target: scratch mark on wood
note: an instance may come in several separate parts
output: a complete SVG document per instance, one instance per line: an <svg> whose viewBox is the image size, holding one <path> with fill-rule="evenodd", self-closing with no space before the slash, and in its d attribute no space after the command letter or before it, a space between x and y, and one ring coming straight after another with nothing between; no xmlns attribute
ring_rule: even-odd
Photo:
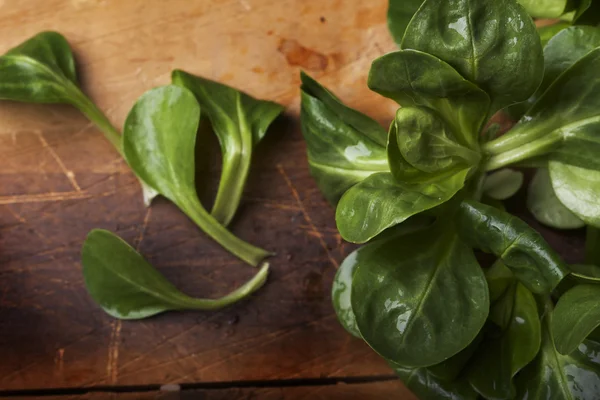
<svg viewBox="0 0 600 400"><path fill-rule="evenodd" d="M63 348L58 348L56 356L54 362L55 362L56 370L56 374L57 376L61 381L64 380L64 355L65 349Z"/></svg>
<svg viewBox="0 0 600 400"><path fill-rule="evenodd" d="M111 336L110 336L108 352L107 370L107 374L108 380L110 384L116 384L118 379L118 362L119 354L120 334L122 326L122 320L115 320L112 324Z"/></svg>
<svg viewBox="0 0 600 400"><path fill-rule="evenodd" d="M1 196L0 199L0 205L15 204L29 203L50 202L68 200L87 199L94 196L85 192L50 192L41 194L25 195Z"/></svg>
<svg viewBox="0 0 600 400"><path fill-rule="evenodd" d="M150 219L152 207L147 207L147 210L144 217L142 226L140 230L139 235L135 242L135 247L138 252L139 250L142 242Z"/></svg>
<svg viewBox="0 0 600 400"><path fill-rule="evenodd" d="M288 176L281 164L277 165L278 170L286 182L302 213L306 222L309 225L313 235L318 239L321 246L325 252L328 258L331 263L336 269L339 268L339 264L337 260L332 256L324 239L323 235L316 227L310 216L306 210L295 187Z"/></svg>
<svg viewBox="0 0 600 400"><path fill-rule="evenodd" d="M24 217L12 210L10 206L6 205L8 206L5 207L12 216L18 220L21 224L26 225L30 225L30 231L31 231L39 238L46 243L50 243L50 239L46 236L41 233L36 229L33 226L35 225L29 223ZM51 258L54 259L53 255Z"/></svg>
<svg viewBox="0 0 600 400"><path fill-rule="evenodd" d="M55 151L49 144L44 137L42 131L36 131L36 134L41 143L43 147L47 149L62 171L67 179L68 179L76 192L80 192L82 191L75 178L73 171L69 170Z"/></svg>

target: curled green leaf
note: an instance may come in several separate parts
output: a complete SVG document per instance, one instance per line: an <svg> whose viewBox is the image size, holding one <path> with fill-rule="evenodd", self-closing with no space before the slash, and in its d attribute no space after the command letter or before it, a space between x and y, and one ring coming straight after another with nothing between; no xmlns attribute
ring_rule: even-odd
<svg viewBox="0 0 600 400"><path fill-rule="evenodd" d="M263 265L255 276L237 289L227 295L217 299L205 299L193 298L179 291L135 250L119 237L106 230L94 230L89 233L82 250L82 263L85 284L92 298L111 316L121 319L139 319L149 317L170 310L216 310L233 304L247 297L258 289L265 283L268 272L268 264Z"/></svg>
<svg viewBox="0 0 600 400"><path fill-rule="evenodd" d="M172 83L189 89L196 96L203 113L207 115L219 140L222 152L223 166L218 190L211 214L218 221L225 226L229 224L237 211L249 172L253 149L264 136L269 126L273 121L283 110L283 106L269 101L258 100L242 92L223 84L190 74L180 70L173 70L172 75Z"/></svg>
<svg viewBox="0 0 600 400"><path fill-rule="evenodd" d="M169 85L150 90L139 98L127 117L124 128L123 143L125 157L132 170L153 189L173 202L207 234L235 256L254 266L259 265L270 253L241 240L231 233L204 209L197 196L195 185L195 145L200 116L200 108L193 94L187 89L173 85Z"/></svg>
<svg viewBox="0 0 600 400"><path fill-rule="evenodd" d="M498 209L470 200L466 200L461 203L457 216L458 230L463 240L475 247L498 256L504 263L527 288L535 293L549 294L568 273L568 269L562 260L537 231L518 218Z"/></svg>
<svg viewBox="0 0 600 400"><path fill-rule="evenodd" d="M332 94L307 75L302 73L302 93L301 116L302 130L307 146L308 159L311 172L321 190L329 202L336 204L345 191L357 183L376 173L389 171L385 147L388 133L374 120L346 106Z"/></svg>
<svg viewBox="0 0 600 400"><path fill-rule="evenodd" d="M357 265L352 285L351 304L361 336L374 350L387 359L404 366L420 367L438 364L463 350L473 341L486 320L489 308L489 297L487 285L483 271L475 259L472 250L460 241L451 228L438 226L406 236L386 241L377 241L362 247L355 261Z"/></svg>
<svg viewBox="0 0 600 400"><path fill-rule="evenodd" d="M423 0L389 0L387 15L387 23L391 34L395 42L400 45L406 29L411 19L420 6L423 2Z"/></svg>
<svg viewBox="0 0 600 400"><path fill-rule="evenodd" d="M399 109L390 129L387 148L389 165L392 173L397 181L401 183L416 183L440 181L441 179L459 174L463 171L467 171L478 163L480 159L480 154L458 143L452 131L436 115L425 108L405 107Z"/></svg>
<svg viewBox="0 0 600 400"><path fill-rule="evenodd" d="M369 74L368 85L373 90L396 101L404 107L422 106L435 110L448 126L459 143L471 149L478 149L478 136L490 107L490 100L488 95L471 82L462 77L454 68L445 62L429 54L414 50L402 50L397 52L390 53L375 60L372 65Z"/></svg>
<svg viewBox="0 0 600 400"><path fill-rule="evenodd" d="M357 326L355 316L351 304L351 293L353 277L357 264L356 260L359 252L362 249L358 249L349 254L340 266L335 276L332 287L332 300L335 311L339 321L346 331L358 338L361 337Z"/></svg>

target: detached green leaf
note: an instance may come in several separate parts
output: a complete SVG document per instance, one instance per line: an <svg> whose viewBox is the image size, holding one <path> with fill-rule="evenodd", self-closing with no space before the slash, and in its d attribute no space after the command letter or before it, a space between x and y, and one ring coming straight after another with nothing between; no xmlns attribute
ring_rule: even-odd
<svg viewBox="0 0 600 400"><path fill-rule="evenodd" d="M539 350L541 341L540 322L536 302L531 292L522 285L516 281L504 295L509 301L510 306L508 323L498 337L495 331L489 332L486 337L478 348L475 357L471 362L467 376L469 381L476 391L486 398L491 399L513 399L516 394L516 390L512 382L516 374L534 359ZM502 301L492 307L503 307Z"/></svg>
<svg viewBox="0 0 600 400"><path fill-rule="evenodd" d="M423 2L423 0L389 0L387 15L387 21L390 32L395 42L399 45L401 44L405 31L411 19Z"/></svg>
<svg viewBox="0 0 600 400"><path fill-rule="evenodd" d="M332 94L307 75L303 74L301 117L303 135L306 141L309 165L312 174L321 190L330 203L336 204L347 189L375 173L389 171L386 152L387 133L376 121L345 106Z"/></svg>
<svg viewBox="0 0 600 400"><path fill-rule="evenodd" d="M449 227L435 227L396 240L378 241L364 246L357 255L351 298L352 307L361 336L374 350L387 359L405 366L420 367L438 364L466 348L475 338L485 322L489 308L489 296L485 277L470 248L463 244Z"/></svg>
<svg viewBox="0 0 600 400"><path fill-rule="evenodd" d="M488 117L505 106L528 99L538 87L543 75L543 63L542 48L532 18L513 0L452 0L441 2L434 0L426 0L414 16L406 30L401 47L405 49L413 49L428 53L446 62L456 69L463 77L477 85L489 95L492 101L492 105Z"/></svg>
<svg viewBox="0 0 600 400"><path fill-rule="evenodd" d="M600 170L584 168L571 165L558 161L551 161L549 164L549 169L552 186L557 197L561 203L575 215L586 223L600 228L600 206L598 203L598 193L600 193Z"/></svg>
<svg viewBox="0 0 600 400"><path fill-rule="evenodd" d="M505 200L515 195L523 184L523 174L522 172L509 169L501 169L486 176L483 187L483 193L490 198L498 200Z"/></svg>
<svg viewBox="0 0 600 400"><path fill-rule="evenodd" d="M574 351L594 329L600 326L600 285L578 285L569 290L561 296L555 308L551 326L552 333L557 351L562 354L567 355Z"/></svg>
<svg viewBox="0 0 600 400"><path fill-rule="evenodd" d="M200 116L200 108L193 94L187 89L173 85L169 85L150 90L140 97L128 115L124 126L123 145L126 160L134 172L153 189L172 201L206 233L230 252L253 266L257 266L269 253L243 241L232 234L204 209L197 196L195 186L195 145Z"/></svg>
<svg viewBox="0 0 600 400"><path fill-rule="evenodd" d="M351 304L351 294L353 277L357 266L357 261L358 253L363 248L359 248L348 255L339 268L335 276L332 287L332 301L338 320L345 330L357 338L361 338L360 333L356 324L355 316Z"/></svg>
<svg viewBox="0 0 600 400"><path fill-rule="evenodd" d="M538 221L548 226L560 229L574 229L584 227L585 223L566 207L558 198L553 188L549 173L547 167L538 169L531 182L528 190L527 201L527 207Z"/></svg>
<svg viewBox="0 0 600 400"><path fill-rule="evenodd" d="M82 261L85 284L92 298L111 316L121 319L139 319L149 317L170 310L214 310L222 308L242 300L258 289L265 283L269 266L265 264L253 278L231 293L218 299L199 299L190 297L180 292L168 281L134 249L116 235L104 230L92 230L88 236L82 249Z"/></svg>
<svg viewBox="0 0 600 400"><path fill-rule="evenodd" d="M268 127L282 111L284 107L274 102L258 100L242 92L228 86L175 69L172 73L172 83L187 88L195 95L203 111L208 117L219 140L223 158L223 167L219 186L212 212L213 217L224 225L228 225L237 211L249 172L252 150L265 135Z"/></svg>
<svg viewBox="0 0 600 400"><path fill-rule="evenodd" d="M398 110L390 129L387 148L389 165L392 173L396 180L401 183L418 183L433 182L467 171L478 163L480 159L480 154L458 143L451 130L433 113L425 108L403 107Z"/></svg>
<svg viewBox="0 0 600 400"><path fill-rule="evenodd" d="M449 382L445 381L434 376L428 368L417 368L403 367L393 363L389 363L406 386L408 388L421 399L434 400L478 400L478 395L464 378Z"/></svg>
<svg viewBox="0 0 600 400"><path fill-rule="evenodd" d="M347 191L341 199L336 210L336 221L339 232L345 240L356 243L363 243L370 240L386 229L401 223L411 216L440 205L448 200L463 187L467 171L463 171L437 182L407 185L401 185L394 179L390 173L378 173L370 176Z"/></svg>
<svg viewBox="0 0 600 400"><path fill-rule="evenodd" d="M600 388L600 360L598 356L600 352L600 345L588 339L578 346L576 350L567 356L559 354L555 347L550 328L553 319L552 314L548 313L542 322L542 343L540 351L534 362L528 365L517 378L516 383L518 390L516 399L523 400L563 399L567 400L592 400L597 399Z"/></svg>
<svg viewBox="0 0 600 400"><path fill-rule="evenodd" d="M519 280L530 290L535 293L549 294L569 272L562 260L546 242L541 235L520 219L496 208L472 201L467 200L462 202L457 216L458 230L463 240L475 247L498 256L512 271Z"/></svg>
<svg viewBox="0 0 600 400"><path fill-rule="evenodd" d="M450 128L460 144L471 149L478 149L479 134L484 123L486 115L489 111L490 101L488 95L472 83L465 79L451 66L445 62L429 54L414 50L403 50L382 56L373 62L369 75L368 85L373 90L396 101L404 107L415 106L424 106L435 110Z"/></svg>

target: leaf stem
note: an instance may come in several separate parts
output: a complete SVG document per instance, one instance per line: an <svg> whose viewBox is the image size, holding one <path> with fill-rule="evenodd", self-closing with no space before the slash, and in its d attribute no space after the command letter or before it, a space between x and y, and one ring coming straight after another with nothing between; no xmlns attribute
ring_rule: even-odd
<svg viewBox="0 0 600 400"><path fill-rule="evenodd" d="M517 145L503 152L493 153L492 157L489 158L485 164L485 171L491 171L497 169L531 158L545 154L552 150L561 141L561 136L557 134L550 134L532 142L521 144L520 141L516 141ZM492 141L487 144L493 143ZM502 146L503 148L508 146ZM486 144L484 148L488 145Z"/></svg>
<svg viewBox="0 0 600 400"><path fill-rule="evenodd" d="M209 214L199 202L191 202L187 199L177 203L181 210L191 219L208 235L232 254L249 264L256 267L266 258L274 254L260 248L252 245L236 236L219 223L214 217Z"/></svg>

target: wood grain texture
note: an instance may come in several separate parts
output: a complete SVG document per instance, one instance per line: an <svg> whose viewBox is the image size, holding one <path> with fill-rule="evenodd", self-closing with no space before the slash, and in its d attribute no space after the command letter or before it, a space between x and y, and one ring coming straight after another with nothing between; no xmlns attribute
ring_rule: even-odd
<svg viewBox="0 0 600 400"><path fill-rule="evenodd" d="M93 228L105 228L117 233L134 246L182 290L193 295L217 296L240 284L254 272L209 240L171 204L160 198L149 211L143 207L139 186L125 164L100 133L71 107L0 103L0 321L0 390L108 385L137 385L194 382L391 374L386 365L363 344L347 335L336 321L330 302L330 285L337 266L349 249L336 233L332 208L325 202L308 173L298 117L299 70L303 68L328 85L352 105L387 123L393 114L391 103L366 90L366 75L372 59L394 48L385 24L386 0L366 3L359 0L343 1L242 0L238 1L56 0L0 0L0 52L40 31L51 29L64 33L75 51L83 88L119 127L136 98L151 87L169 83L171 69L178 68L229 84L258 97L277 101L287 106L286 115L276 123L256 155L240 213L231 227L237 235L276 253L268 285L248 301L217 313L172 313L140 322L118 322L103 313L91 300L83 287L79 252L86 233ZM218 175L219 151L214 137L199 139L198 160L201 176L198 183L203 200L210 204Z"/></svg>
<svg viewBox="0 0 600 400"><path fill-rule="evenodd" d="M330 285L337 266L350 249L335 230L334 213L319 192L309 174L299 122L299 71L303 68L351 105L388 125L397 106L366 89L366 77L372 59L395 48L385 25L386 0L365 2L360 0L126 0L0 0L0 53L42 30L58 30L66 36L75 51L83 88L119 127L136 98L151 87L169 83L170 70L178 68L235 86L259 98L277 101L287 106L285 116L276 122L256 155L241 209L231 228L239 236L276 253L268 284L248 301L219 312L171 313L138 322L118 322L103 313L90 299L83 286L79 251L89 229L109 228L135 246L180 289L192 295L219 296L247 279L253 271L204 236L184 215L162 198L149 210L143 207L140 188L124 162L97 130L72 108L0 102L0 378L0 390L255 380L384 375L392 372L368 347L346 334L337 322L330 304ZM363 393L357 384L347 388L316 388L240 390L240 398L292 399L311 398L411 398L400 384L380 383ZM200 137L198 149L199 193L208 206L215 192L218 175L219 151L214 137ZM552 244L571 260L581 257L581 231L568 236L544 229ZM211 391L192 398L236 398Z"/></svg>

